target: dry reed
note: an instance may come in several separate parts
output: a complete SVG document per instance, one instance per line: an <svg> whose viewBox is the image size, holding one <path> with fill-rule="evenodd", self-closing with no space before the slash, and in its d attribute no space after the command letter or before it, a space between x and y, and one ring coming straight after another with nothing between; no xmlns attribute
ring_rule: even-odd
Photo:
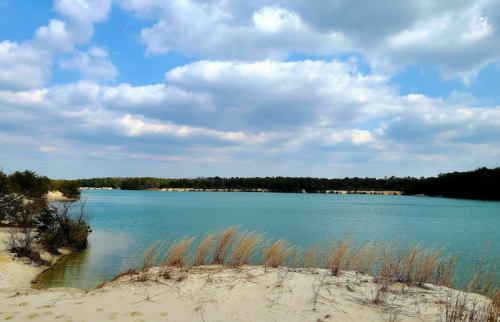
<svg viewBox="0 0 500 322"><path fill-rule="evenodd" d="M197 266L205 265L207 262L207 255L209 250L212 246L216 240L217 236L213 234L209 234L199 243L195 257L195 260L194 265Z"/></svg>
<svg viewBox="0 0 500 322"><path fill-rule="evenodd" d="M190 238L184 237L175 241L167 250L164 255L163 265L170 266L182 267L186 265L189 259L188 251L195 238L195 237Z"/></svg>
<svg viewBox="0 0 500 322"><path fill-rule="evenodd" d="M291 257L295 248L294 246L289 246L287 242L283 238L278 240L270 247L264 252L262 257L261 262L266 268L270 267L275 268L279 267L283 265L287 259Z"/></svg>
<svg viewBox="0 0 500 322"><path fill-rule="evenodd" d="M250 264L251 259L257 254L258 250L263 239L263 234L254 231L249 233L242 233L237 237L229 260L230 264L236 267Z"/></svg>
<svg viewBox="0 0 500 322"><path fill-rule="evenodd" d="M226 258L229 250L235 241L234 237L237 231L238 227L233 226L222 231L217 234L216 239L215 247L212 262L212 264L226 264Z"/></svg>
<svg viewBox="0 0 500 322"><path fill-rule="evenodd" d="M331 271L332 275L340 275L343 269L372 274L380 285L380 294L389 284L397 282L423 287L429 284L451 287L455 284L456 278L457 256L453 254L443 256L443 249L426 248L418 245L404 247L398 242L391 242L384 245L371 243L355 247L351 239L346 239L329 247L312 246L305 250L291 245L283 238L272 243L268 240L264 240L264 234L255 231L238 233L238 227L233 227L208 235L200 241L197 247L192 247L195 238L181 237L168 246L167 241L154 243L143 251L138 267L118 274L112 281L124 276L135 276L135 281L146 281L149 277L149 269L160 264L169 267L174 266L179 267L192 265L197 266L209 264L226 265L237 267L254 263L253 259L260 254L260 264L266 268L277 268L287 264L295 267L310 268L323 267ZM490 296L492 305L489 315L496 314L500 305L500 293L498 267L483 259L469 271L469 282L465 290L471 292ZM457 297L448 299L450 319L454 319L455 314L461 314L463 298ZM170 275L167 268L165 274Z"/></svg>
<svg viewBox="0 0 500 322"><path fill-rule="evenodd" d="M351 240L345 240L340 243L336 249L332 248L330 252L326 255L325 262L325 268L331 270L333 276L339 276L341 269L345 269L345 263L344 259L347 257L350 250L351 244Z"/></svg>

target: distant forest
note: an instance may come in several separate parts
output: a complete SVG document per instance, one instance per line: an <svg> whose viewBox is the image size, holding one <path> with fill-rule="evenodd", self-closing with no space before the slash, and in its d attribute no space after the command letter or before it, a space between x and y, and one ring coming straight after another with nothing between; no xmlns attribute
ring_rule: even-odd
<svg viewBox="0 0 500 322"><path fill-rule="evenodd" d="M416 195L439 196L452 198L488 200L500 200L500 167L491 170L484 167L471 171L440 174L436 177L423 178L405 177L393 177L381 179L371 178L353 178L335 179L300 177L237 178L239 177L226 178L214 177L190 179L165 179L149 177L137 178L97 178L76 180L78 187L110 187L125 190L138 190L172 188L220 189L240 189L244 190L260 188L273 192L300 192L304 190L309 193L319 193L329 190L338 190L361 191L365 190L382 191L388 190L401 191L407 195Z"/></svg>

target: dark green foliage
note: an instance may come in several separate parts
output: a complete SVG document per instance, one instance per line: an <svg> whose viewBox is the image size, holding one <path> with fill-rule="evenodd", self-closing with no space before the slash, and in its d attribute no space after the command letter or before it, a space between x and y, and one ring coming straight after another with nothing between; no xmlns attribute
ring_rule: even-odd
<svg viewBox="0 0 500 322"><path fill-rule="evenodd" d="M53 180L51 183L51 190L57 190L61 192L65 196L69 198L79 198L82 192L78 189L78 185L76 181L66 180Z"/></svg>
<svg viewBox="0 0 500 322"><path fill-rule="evenodd" d="M6 194L8 194L10 190L9 179L7 175L1 171L0 172L0 198L1 198Z"/></svg>
<svg viewBox="0 0 500 322"><path fill-rule="evenodd" d="M50 251L54 252L61 247L68 247L80 249L86 246L88 235L92 232L88 223L89 212L83 201L76 205L75 202L62 202L54 204L50 204L48 208L40 212L35 218L34 225L37 231L36 239Z"/></svg>
<svg viewBox="0 0 500 322"><path fill-rule="evenodd" d="M409 195L423 194L430 196L440 196L454 198L490 200L500 200L500 168L491 169L481 168L473 171L441 174L437 177L424 178L404 177L393 177L381 179L373 178L350 178L338 179L282 177L248 178L222 178L218 177L189 179L164 179L147 177L143 178L98 178L76 180L79 187L109 187L127 190L137 190L171 188L220 189L235 189L248 190L258 188L266 189L272 192L300 192L304 190L309 193L319 193L328 190L369 191L401 191Z"/></svg>
<svg viewBox="0 0 500 322"><path fill-rule="evenodd" d="M44 176L41 176L32 171L26 170L22 172L18 171L9 176L9 183L11 188L13 192L19 193L30 199L41 199L46 195L50 188L50 179Z"/></svg>

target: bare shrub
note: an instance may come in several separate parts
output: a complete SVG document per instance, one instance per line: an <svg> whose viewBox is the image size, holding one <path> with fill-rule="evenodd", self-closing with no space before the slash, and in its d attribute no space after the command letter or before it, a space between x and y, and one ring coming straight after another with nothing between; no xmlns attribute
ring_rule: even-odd
<svg viewBox="0 0 500 322"><path fill-rule="evenodd" d="M36 240L34 232L32 228L28 227L24 227L20 228L9 228L9 234L8 239L5 241L7 248L11 253L15 253L19 257L24 257L30 259L31 261L38 262L42 261L39 251L36 248Z"/></svg>
<svg viewBox="0 0 500 322"><path fill-rule="evenodd" d="M480 302L477 295L460 291L450 291L440 310L441 321L446 322L500 322L500 309L495 305L494 301L487 301L485 304Z"/></svg>
<svg viewBox="0 0 500 322"><path fill-rule="evenodd" d="M88 221L89 221L91 212L86 205L86 201L80 201L78 204L73 201L63 201L65 202L51 203L48 208L37 215L34 225L38 232L37 237L41 243L51 251L56 252L59 247L69 247L77 249L81 249L85 247L87 243L87 239L91 231Z"/></svg>

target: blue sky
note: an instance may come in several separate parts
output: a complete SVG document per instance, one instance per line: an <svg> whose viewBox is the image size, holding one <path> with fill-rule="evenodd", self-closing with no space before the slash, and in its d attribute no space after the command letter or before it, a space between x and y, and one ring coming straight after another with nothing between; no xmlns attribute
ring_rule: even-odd
<svg viewBox="0 0 500 322"><path fill-rule="evenodd" d="M395 1L299 0L276 2L265 0L50 0L28 1L0 0L0 166L5 171L31 169L54 178L77 178L99 176L148 176L171 177L221 176L301 176L338 177L431 176L441 172L469 170L482 166L497 167L500 160L500 4L494 0Z"/></svg>

